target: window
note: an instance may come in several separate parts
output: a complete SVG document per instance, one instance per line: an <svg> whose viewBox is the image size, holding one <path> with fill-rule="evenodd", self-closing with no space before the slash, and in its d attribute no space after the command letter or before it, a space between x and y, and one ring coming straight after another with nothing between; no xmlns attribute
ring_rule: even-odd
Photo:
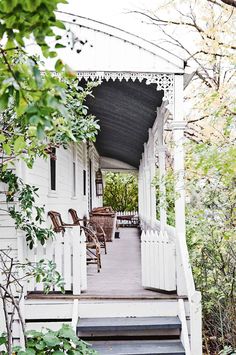
<svg viewBox="0 0 236 355"><path fill-rule="evenodd" d="M50 187L52 191L56 191L56 148L52 148L52 151L50 157Z"/></svg>
<svg viewBox="0 0 236 355"><path fill-rule="evenodd" d="M85 197L86 195L86 188L87 190L86 184L87 186L86 181L86 170L83 170L83 193Z"/></svg>
<svg viewBox="0 0 236 355"><path fill-rule="evenodd" d="M73 195L75 198L76 194L76 164L77 163L73 162L73 169L72 173L73 179Z"/></svg>

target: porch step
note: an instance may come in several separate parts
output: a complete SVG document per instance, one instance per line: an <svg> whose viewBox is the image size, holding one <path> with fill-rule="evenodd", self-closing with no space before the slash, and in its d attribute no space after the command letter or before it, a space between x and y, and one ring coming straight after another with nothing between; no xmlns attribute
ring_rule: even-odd
<svg viewBox="0 0 236 355"><path fill-rule="evenodd" d="M116 337L122 338L131 337L148 337L152 336L161 337L169 337L176 338L180 336L181 327L181 323L178 317L111 317L109 318L89 318L79 319L77 327L77 335L84 339L94 338L105 337L110 339Z"/></svg>
<svg viewBox="0 0 236 355"><path fill-rule="evenodd" d="M149 355L153 354L160 355L185 355L185 352L180 340L130 340L128 341L92 341L91 345L92 345L95 350L101 355L106 355L110 354L117 355Z"/></svg>

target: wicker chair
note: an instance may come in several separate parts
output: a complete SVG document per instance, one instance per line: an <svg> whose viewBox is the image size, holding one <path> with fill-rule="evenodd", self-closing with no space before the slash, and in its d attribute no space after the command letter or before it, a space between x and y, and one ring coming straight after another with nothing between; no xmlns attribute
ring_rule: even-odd
<svg viewBox="0 0 236 355"><path fill-rule="evenodd" d="M101 251L99 242L95 233L88 228L83 226L80 226L81 230L83 230L85 234L86 238L87 261L87 264L96 264L97 266L97 271L100 272L101 266ZM61 233L65 233L66 228L72 228L77 226L80 224L74 224L76 223L70 224L64 223L59 212L53 211L49 211L48 214L52 222L54 232L58 233L63 232Z"/></svg>
<svg viewBox="0 0 236 355"><path fill-rule="evenodd" d="M94 234L95 233L102 249L103 247L106 255L107 254L106 237L106 235L102 227L97 223L93 221L86 219L80 219L77 214L76 210L72 209L67 210L70 214L73 221L73 224L77 225L81 225L81 222L84 222L87 228L91 230Z"/></svg>

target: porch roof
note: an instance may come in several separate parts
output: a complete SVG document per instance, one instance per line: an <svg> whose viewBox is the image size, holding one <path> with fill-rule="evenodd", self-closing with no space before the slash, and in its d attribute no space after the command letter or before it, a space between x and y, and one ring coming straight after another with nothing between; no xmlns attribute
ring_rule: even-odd
<svg viewBox="0 0 236 355"><path fill-rule="evenodd" d="M161 106L164 93L156 90L156 84L151 84L147 85L145 79L140 82L139 80L131 81L133 80L112 80L104 81L97 87L93 90L94 96L88 98L86 104L88 105L90 113L94 114L98 118L101 129L99 133L95 144L98 151L101 156L109 158L126 163L135 168L138 168L143 150L143 145L148 139L148 129L152 127L156 118L156 109Z"/></svg>

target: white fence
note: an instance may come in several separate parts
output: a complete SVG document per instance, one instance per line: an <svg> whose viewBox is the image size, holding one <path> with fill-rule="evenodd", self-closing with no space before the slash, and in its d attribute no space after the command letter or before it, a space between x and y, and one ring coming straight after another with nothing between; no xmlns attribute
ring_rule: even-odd
<svg viewBox="0 0 236 355"><path fill-rule="evenodd" d="M180 310L179 314L182 324L182 331L181 336L185 349L187 355L202 355L202 342L201 338L202 334L201 305L201 293L196 291L186 242L184 238L180 239L177 235L174 227L166 225L164 235L160 231L160 222L156 221L153 225L154 231L150 231L150 225L141 219L142 231L142 270L143 286L147 288L155 288L168 291L172 288L177 289L177 294L185 298L187 296L189 306L190 314L189 330L187 329L184 305L180 303ZM188 331L190 335L190 340L188 337Z"/></svg>
<svg viewBox="0 0 236 355"><path fill-rule="evenodd" d="M37 262L43 259L48 260L52 260L56 265L56 269L63 277L65 284L65 291L72 291L74 295L79 294L87 289L86 260L86 245L84 232L80 233L80 227L75 227L73 228L67 228L65 233L59 233L55 234L55 238L47 241L47 243L43 246L40 244L30 250L26 244L24 236L17 236L20 238L23 245L23 258L28 260L33 263ZM43 283L36 283L34 279L31 279L26 286L26 291L43 291ZM52 288L51 291L60 291L59 287Z"/></svg>
<svg viewBox="0 0 236 355"><path fill-rule="evenodd" d="M143 287L147 288L151 288L168 291L176 291L176 256L175 243L168 237L167 233L164 233L151 230L153 231L143 231L141 238L141 246L142 268L142 283Z"/></svg>

